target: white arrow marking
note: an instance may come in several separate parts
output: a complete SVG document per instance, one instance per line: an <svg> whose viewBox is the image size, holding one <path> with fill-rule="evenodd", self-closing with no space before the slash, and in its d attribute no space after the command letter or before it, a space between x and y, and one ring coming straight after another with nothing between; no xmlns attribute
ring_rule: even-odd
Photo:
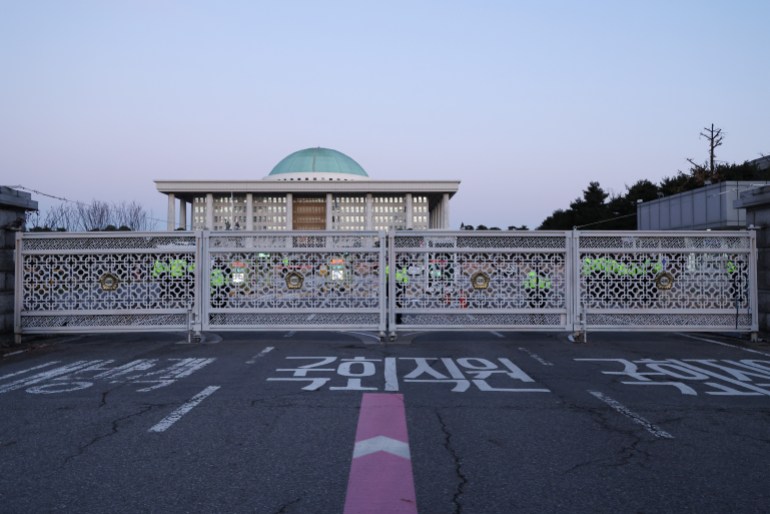
<svg viewBox="0 0 770 514"><path fill-rule="evenodd" d="M366 440L355 443L353 459L382 451L410 460L410 451L407 443L385 436L377 436Z"/></svg>

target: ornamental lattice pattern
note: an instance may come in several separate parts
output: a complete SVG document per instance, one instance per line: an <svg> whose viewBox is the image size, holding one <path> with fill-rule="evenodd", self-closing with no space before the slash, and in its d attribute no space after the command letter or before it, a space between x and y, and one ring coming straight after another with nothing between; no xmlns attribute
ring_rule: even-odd
<svg viewBox="0 0 770 514"><path fill-rule="evenodd" d="M565 309L567 301L566 264L564 253L530 252L462 252L441 250L433 252L397 252L395 259L395 305L397 309L412 310L454 309L463 310Z"/></svg>
<svg viewBox="0 0 770 514"><path fill-rule="evenodd" d="M163 253L89 253L85 254L31 254L24 256L22 290L23 310L30 312L55 311L112 311L174 309L186 309L191 307L195 300L195 254Z"/></svg>
<svg viewBox="0 0 770 514"><path fill-rule="evenodd" d="M580 300L583 307L593 309L669 310L674 309L697 311L721 309L747 309L750 301L750 272L747 254L677 252L649 253L643 252L623 253L591 252L581 254L580 281Z"/></svg>
<svg viewBox="0 0 770 514"><path fill-rule="evenodd" d="M380 261L378 252L340 251L318 252L295 251L247 252L218 252L212 252L212 265L209 275L210 290L209 305L214 312L221 310L254 310L277 309L281 310L376 309L380 306Z"/></svg>

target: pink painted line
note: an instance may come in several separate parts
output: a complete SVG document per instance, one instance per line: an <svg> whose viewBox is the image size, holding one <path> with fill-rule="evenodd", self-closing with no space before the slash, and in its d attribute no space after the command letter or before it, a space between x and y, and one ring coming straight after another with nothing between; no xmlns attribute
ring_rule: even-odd
<svg viewBox="0 0 770 514"><path fill-rule="evenodd" d="M387 394L365 393L362 399L356 437L356 443L350 471L344 514L417 514L417 506L409 448L403 394Z"/></svg>

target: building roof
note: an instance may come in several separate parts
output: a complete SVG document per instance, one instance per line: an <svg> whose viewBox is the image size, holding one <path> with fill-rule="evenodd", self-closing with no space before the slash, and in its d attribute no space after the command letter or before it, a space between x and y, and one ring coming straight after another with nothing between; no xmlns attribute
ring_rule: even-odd
<svg viewBox="0 0 770 514"><path fill-rule="evenodd" d="M290 175L311 173L324 175L324 181L328 176L330 180L335 176L344 176L343 180L368 178L368 174L355 160L340 152L332 149L317 147L300 150L289 155L280 161L272 170L267 178L282 180Z"/></svg>
<svg viewBox="0 0 770 514"><path fill-rule="evenodd" d="M453 196L458 190L460 182L452 180L436 181L393 181L371 180L349 181L301 181L294 182L274 180L229 180L215 181L155 180L157 191L166 194L174 194L179 198L192 202L195 197L207 194L253 193L260 194L283 194L287 193L308 194L367 194L382 195L410 193L429 196L447 194Z"/></svg>

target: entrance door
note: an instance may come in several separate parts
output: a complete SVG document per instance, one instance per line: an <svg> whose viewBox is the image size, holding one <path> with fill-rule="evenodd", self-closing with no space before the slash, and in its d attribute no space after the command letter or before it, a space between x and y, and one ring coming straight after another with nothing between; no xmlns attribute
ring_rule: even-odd
<svg viewBox="0 0 770 514"><path fill-rule="evenodd" d="M326 200L322 197L294 197L292 208L293 226L294 230L326 230Z"/></svg>

